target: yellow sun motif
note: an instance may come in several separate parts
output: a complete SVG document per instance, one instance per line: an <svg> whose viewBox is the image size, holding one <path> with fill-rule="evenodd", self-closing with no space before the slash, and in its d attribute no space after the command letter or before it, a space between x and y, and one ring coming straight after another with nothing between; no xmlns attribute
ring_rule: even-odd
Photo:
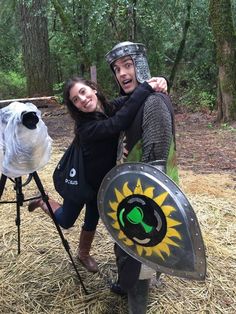
<svg viewBox="0 0 236 314"><path fill-rule="evenodd" d="M180 233L174 228L182 223L171 218L170 214L176 210L173 206L169 205L163 205L164 202L169 194L166 191L156 197L154 194L155 187L149 187L143 190L140 179L139 178L133 192L128 186L128 182L125 182L121 191L115 188L114 190L117 201L114 202L110 201L109 202L110 207L113 211L106 214L114 220L112 227L118 231L118 239L122 241L127 246L135 246L137 252L140 256L144 255L149 256L156 254L164 261L166 256L170 256L171 252L171 246L180 247L180 246L176 241L175 243L175 238L181 240L182 238ZM120 225L117 219L117 212L119 204L127 197L131 196L136 194L145 196L153 200L161 209L166 219L167 230L164 237L161 242L153 246L143 246L136 243L125 235L125 233L121 230ZM164 252L167 255L163 255Z"/></svg>

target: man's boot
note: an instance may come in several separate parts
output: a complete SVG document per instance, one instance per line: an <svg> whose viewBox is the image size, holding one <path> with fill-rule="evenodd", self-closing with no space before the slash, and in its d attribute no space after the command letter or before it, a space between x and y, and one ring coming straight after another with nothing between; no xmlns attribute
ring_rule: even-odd
<svg viewBox="0 0 236 314"><path fill-rule="evenodd" d="M43 201L41 197L40 198L30 201L28 206L28 210L31 212L35 210L37 208L41 208L45 213L50 214L46 203ZM59 203L52 199L49 199L48 201L52 209L53 213L61 206Z"/></svg>
<svg viewBox="0 0 236 314"><path fill-rule="evenodd" d="M117 281L111 284L110 288L111 292L112 292L121 296L127 296L127 292L122 289L120 285L119 280L117 280Z"/></svg>
<svg viewBox="0 0 236 314"><path fill-rule="evenodd" d="M78 249L78 254L77 256L80 261L86 269L90 272L94 273L98 272L98 266L96 262L93 257L89 254L94 237L95 233L95 231L86 231L82 229L80 236L79 248Z"/></svg>
<svg viewBox="0 0 236 314"><path fill-rule="evenodd" d="M144 280L137 280L136 284L132 288L128 290L128 304L129 314L146 314L147 310L148 297L149 293L149 289L150 279L146 279Z"/></svg>

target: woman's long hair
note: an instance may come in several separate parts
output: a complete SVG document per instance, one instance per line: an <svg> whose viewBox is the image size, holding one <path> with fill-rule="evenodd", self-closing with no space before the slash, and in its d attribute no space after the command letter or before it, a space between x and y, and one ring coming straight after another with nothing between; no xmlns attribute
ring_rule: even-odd
<svg viewBox="0 0 236 314"><path fill-rule="evenodd" d="M96 95L99 101L100 101L105 113L109 115L110 115L110 110L113 110L112 109L107 101L105 96L101 91L101 90L98 85L95 82L79 77L76 76L72 78L68 80L67 80L64 86L63 99L64 97L64 103L67 107L70 114L72 118L76 123L80 122L82 118L86 118L86 116L90 113L85 113L79 110L73 103L70 99L70 91L76 83L81 83L97 91Z"/></svg>

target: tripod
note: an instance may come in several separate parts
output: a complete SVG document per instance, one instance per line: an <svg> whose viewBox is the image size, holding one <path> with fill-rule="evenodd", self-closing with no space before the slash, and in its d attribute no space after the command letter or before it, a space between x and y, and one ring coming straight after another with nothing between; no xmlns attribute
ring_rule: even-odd
<svg viewBox="0 0 236 314"><path fill-rule="evenodd" d="M16 184L15 185L14 188L16 192L16 201L1 201L0 204L7 203L16 203L16 220L15 220L18 232L18 254L20 254L20 222L21 224L20 215L20 208L25 201L29 201L36 198L25 199L22 191L22 187L28 184L33 178L40 192L42 199L46 204L51 217L58 232L61 239L63 245L68 255L75 270L79 280L85 293L88 294L78 270L72 257L70 250L69 244L65 238L59 225L57 222L49 201L48 195L46 194L40 179L36 171L29 175L25 183L23 185L21 176L14 179L10 178L9 179ZM3 174L2 173L0 181L0 200L3 193L5 187L6 181L8 177Z"/></svg>

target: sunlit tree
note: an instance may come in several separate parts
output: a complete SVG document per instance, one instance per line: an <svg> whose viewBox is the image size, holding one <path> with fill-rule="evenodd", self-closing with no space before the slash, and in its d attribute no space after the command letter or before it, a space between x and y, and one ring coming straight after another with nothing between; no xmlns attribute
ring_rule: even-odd
<svg viewBox="0 0 236 314"><path fill-rule="evenodd" d="M236 40L235 29L233 23L231 1L229 0L210 0L210 18L211 24L215 39L216 45L218 72L218 89L217 94L218 116L218 120L225 122L231 120L236 120Z"/></svg>

